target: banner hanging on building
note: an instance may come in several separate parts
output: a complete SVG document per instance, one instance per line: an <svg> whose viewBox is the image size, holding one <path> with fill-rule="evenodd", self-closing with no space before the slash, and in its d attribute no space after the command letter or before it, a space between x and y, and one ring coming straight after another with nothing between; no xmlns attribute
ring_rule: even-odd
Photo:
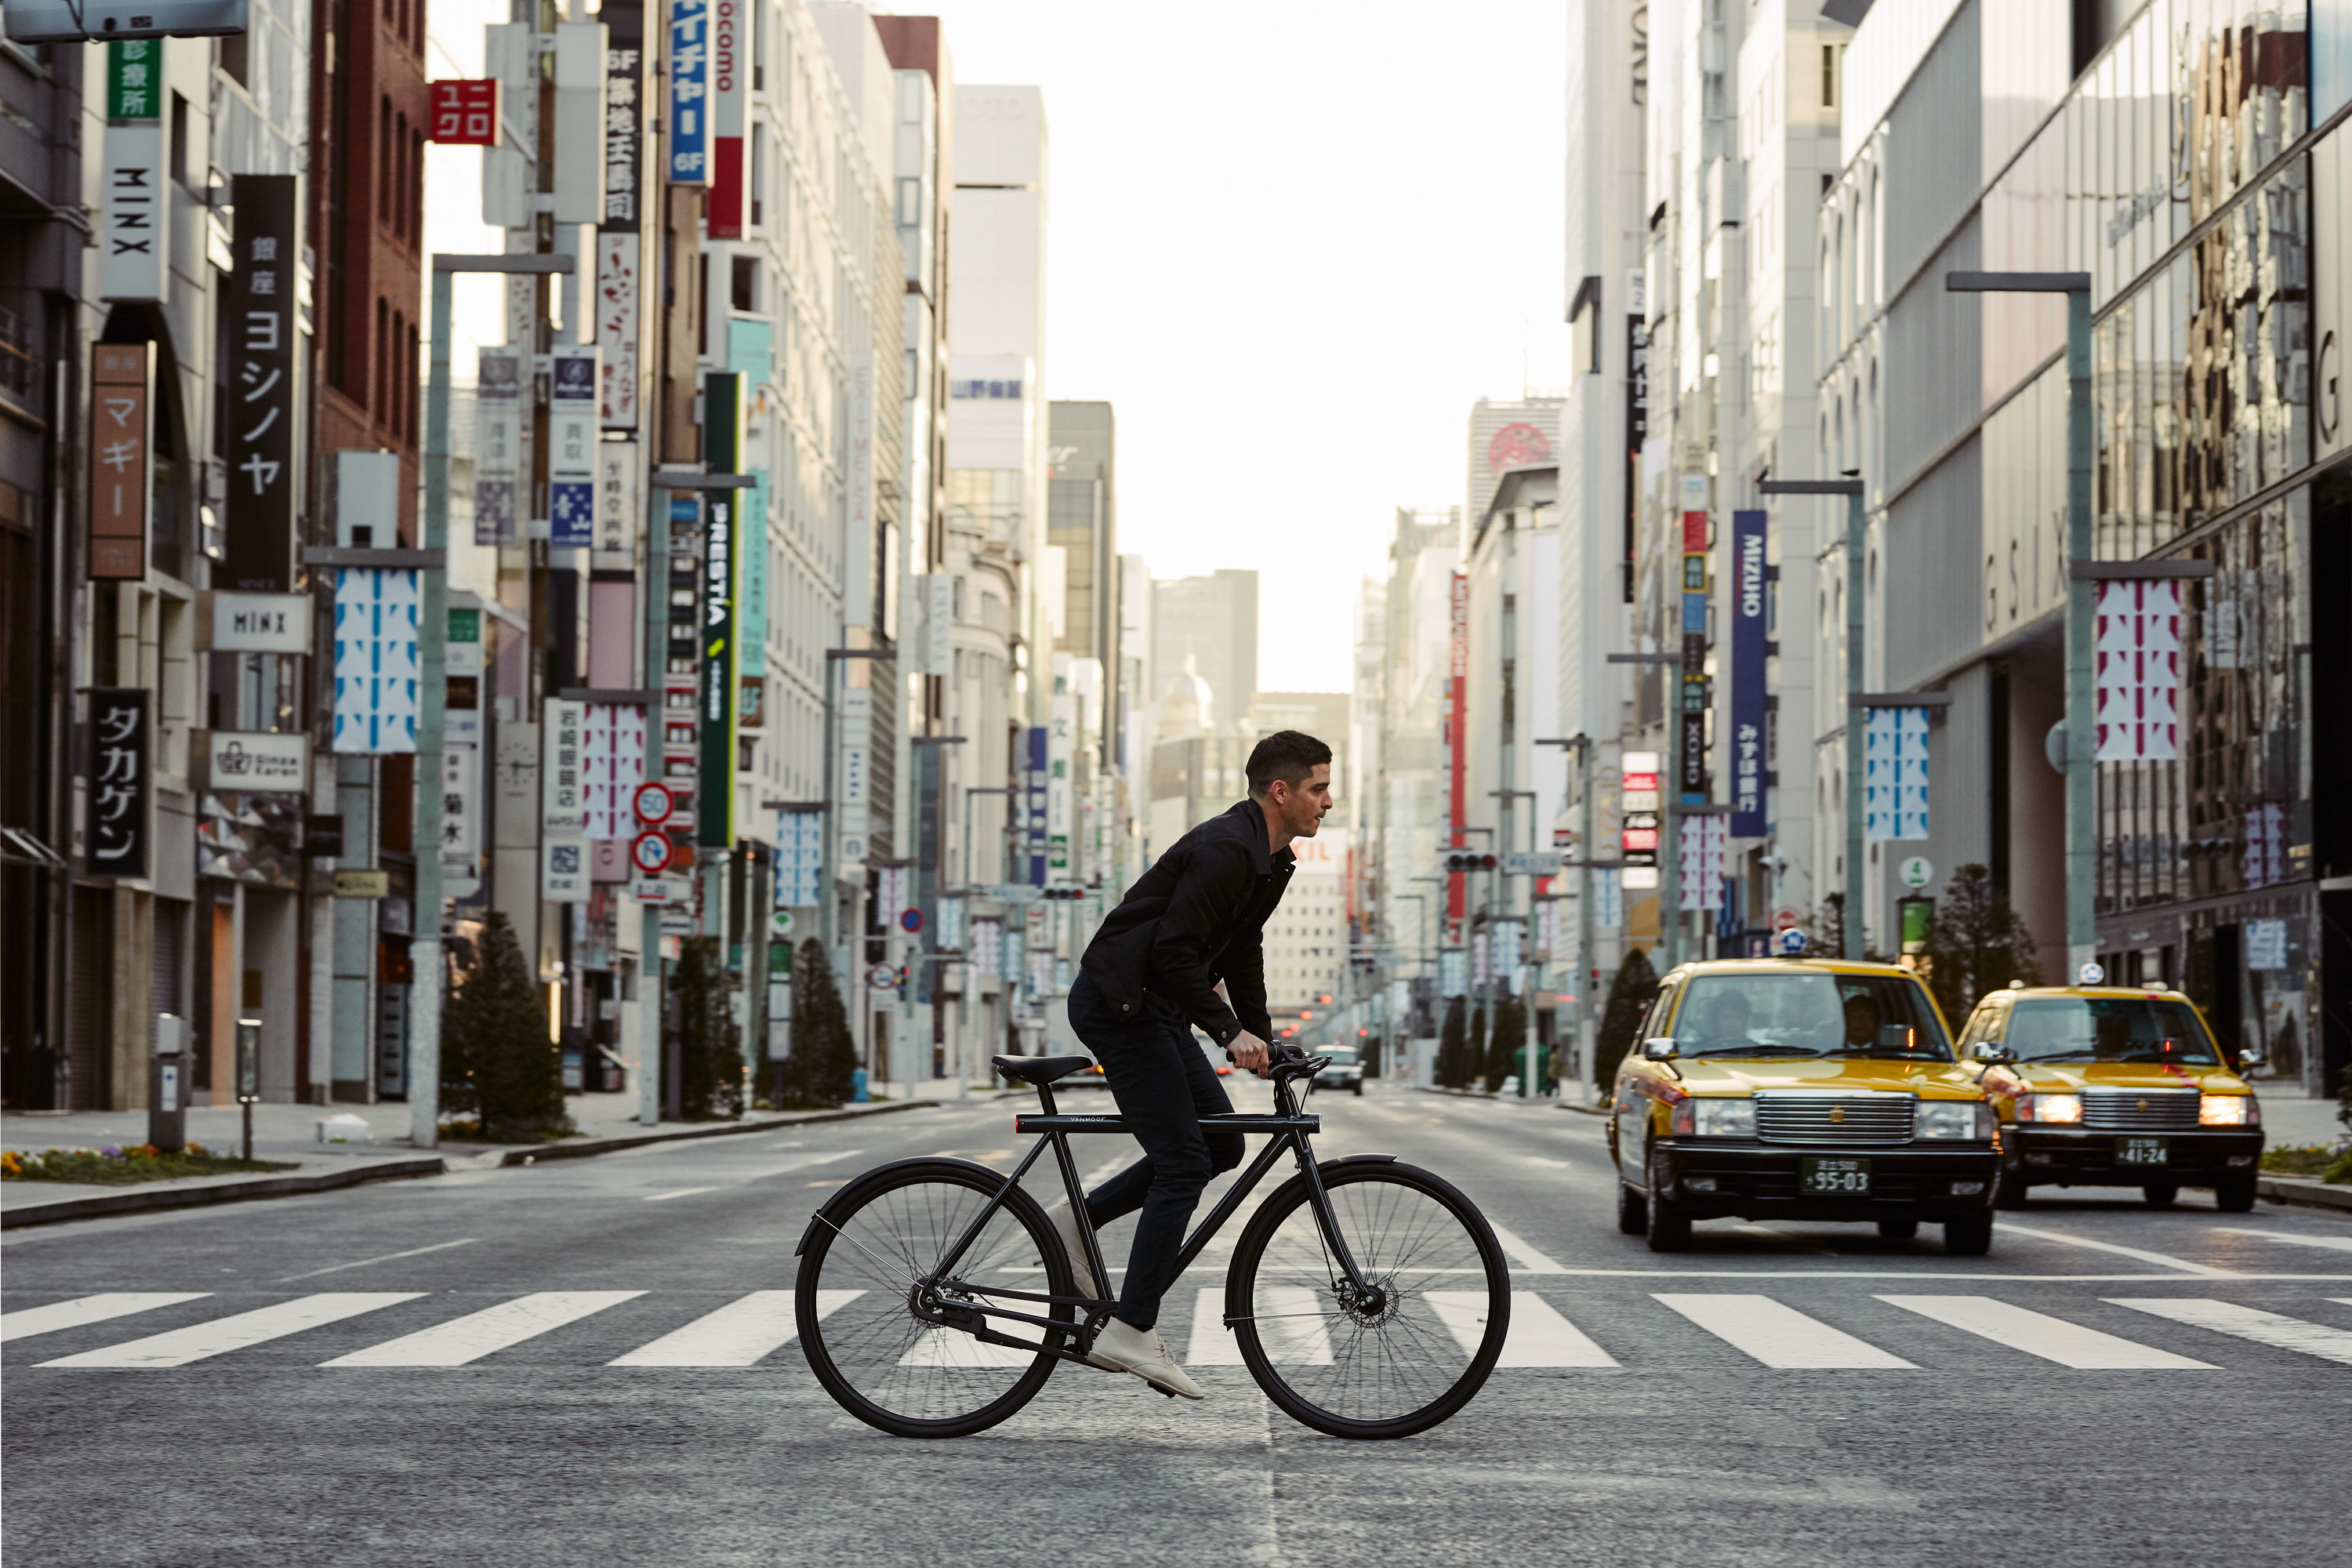
<svg viewBox="0 0 2352 1568"><path fill-rule="evenodd" d="M1685 911L1711 910L1716 905L1725 865L1728 818L1719 812L1685 816L1680 819L1678 837L1678 908Z"/></svg>
<svg viewBox="0 0 2352 1568"><path fill-rule="evenodd" d="M522 542L519 500L522 453L521 355L512 348L485 347L478 351L474 502L474 542L478 545L512 546Z"/></svg>
<svg viewBox="0 0 2352 1568"><path fill-rule="evenodd" d="M668 14L668 119L667 151L668 179L674 184L700 184L708 181L709 5L707 0L670 0Z"/></svg>
<svg viewBox="0 0 2352 1568"><path fill-rule="evenodd" d="M280 594L293 587L295 512L299 488L295 465L295 429L301 406L297 396L298 329L294 310L299 283L299 177L240 174L234 177L236 270L222 279L227 363L223 374L228 486L224 555L214 586Z"/></svg>
<svg viewBox="0 0 2352 1568"><path fill-rule="evenodd" d="M1766 673L1769 605L1766 554L1766 513L1761 510L1735 510L1732 515L1732 560L1734 577L1730 597L1730 735L1727 752L1730 772L1731 836L1745 837L1766 835L1767 690Z"/></svg>
<svg viewBox="0 0 2352 1568"><path fill-rule="evenodd" d="M89 442L90 525L89 574L92 579L137 579L144 576L147 562L147 530L152 485L151 421L152 347L150 343L98 344L92 346L93 382Z"/></svg>
<svg viewBox="0 0 2352 1568"><path fill-rule="evenodd" d="M646 727L644 710L635 704L586 703L583 727L583 785L585 830L591 840L617 840L633 837L638 832L633 802L645 778Z"/></svg>
<svg viewBox="0 0 2352 1568"><path fill-rule="evenodd" d="M332 751L343 754L403 754L415 752L419 672L418 633L420 608L417 572L404 569L343 568L337 570L334 611Z"/></svg>
<svg viewBox="0 0 2352 1568"><path fill-rule="evenodd" d="M595 546L597 468L600 427L597 414L597 351L593 346L569 345L557 348L551 356L548 459L551 548L586 549Z"/></svg>
<svg viewBox="0 0 2352 1568"><path fill-rule="evenodd" d="M740 504L736 491L714 489L707 494L698 679L697 846L722 849L732 847L737 739L738 665L735 614L741 531L738 525ZM709 473L736 473L743 439L743 377L722 371L704 375L704 458Z"/></svg>
<svg viewBox="0 0 2352 1568"><path fill-rule="evenodd" d="M90 874L135 878L150 875L151 693L143 688L96 688L89 692L91 755L89 762L85 844L86 868Z"/></svg>
<svg viewBox="0 0 2352 1568"><path fill-rule="evenodd" d="M1876 840L1923 839L1928 837L1928 712L1918 706L1869 709L1865 730L1865 777L1864 818L1865 838Z"/></svg>
<svg viewBox="0 0 2352 1568"><path fill-rule="evenodd" d="M709 41L708 76L709 111L708 235L714 239L739 239L742 236L745 213L744 167L745 107L748 97L749 6L745 0L709 0L708 35Z"/></svg>
<svg viewBox="0 0 2352 1568"><path fill-rule="evenodd" d="M1710 516L1706 507L1708 485L1704 474L1685 474L1682 480L1681 630L1679 679L1675 683L1676 744L1672 763L1678 798L1682 804L1705 804L1710 796L1705 726L1710 694L1706 673Z"/></svg>
<svg viewBox="0 0 2352 1568"><path fill-rule="evenodd" d="M2172 580L2101 583L2097 600L2095 643L2096 664L2096 761L2172 760L2179 758L2178 690L2180 678L2181 614L2179 585Z"/></svg>
<svg viewBox="0 0 2352 1568"><path fill-rule="evenodd" d="M810 908L820 903L824 822L824 813L813 811L785 811L777 813L777 847L774 903L778 909Z"/></svg>
<svg viewBox="0 0 2352 1568"><path fill-rule="evenodd" d="M646 82L643 0L610 0L596 13L607 28L603 219L597 229L595 340L602 352L599 369L599 416L604 428L635 429L638 416L639 325Z"/></svg>
<svg viewBox="0 0 2352 1568"><path fill-rule="evenodd" d="M170 226L166 202L168 184L162 110L163 43L160 40L133 39L108 44L101 249L100 277L101 298L110 300L163 300L168 285Z"/></svg>

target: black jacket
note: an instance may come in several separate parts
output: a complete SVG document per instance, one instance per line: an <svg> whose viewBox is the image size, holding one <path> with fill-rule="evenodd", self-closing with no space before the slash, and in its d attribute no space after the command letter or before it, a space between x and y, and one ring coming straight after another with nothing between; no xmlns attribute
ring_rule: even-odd
<svg viewBox="0 0 2352 1568"><path fill-rule="evenodd" d="M1245 1027L1262 1039L1269 1039L1261 929L1279 902L1297 862L1292 850L1271 855L1265 819L1255 801L1245 800L1188 832L1157 859L1100 925L1081 960L1081 967L1121 1016L1138 1016L1146 990L1177 1006L1198 1027L1223 1047ZM1213 988L1222 980L1232 1006L1228 1007Z"/></svg>

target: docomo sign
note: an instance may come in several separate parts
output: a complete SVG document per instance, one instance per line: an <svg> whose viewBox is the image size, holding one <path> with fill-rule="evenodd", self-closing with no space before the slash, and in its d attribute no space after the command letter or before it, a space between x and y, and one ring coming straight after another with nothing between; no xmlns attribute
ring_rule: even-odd
<svg viewBox="0 0 2352 1568"><path fill-rule="evenodd" d="M458 79L436 80L430 83L430 140L437 143L496 146L499 140L499 79Z"/></svg>

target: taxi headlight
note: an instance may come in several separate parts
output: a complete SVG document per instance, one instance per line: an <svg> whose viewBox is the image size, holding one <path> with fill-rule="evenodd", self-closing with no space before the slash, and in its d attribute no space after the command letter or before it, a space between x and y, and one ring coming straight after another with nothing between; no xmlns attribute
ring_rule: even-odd
<svg viewBox="0 0 2352 1568"><path fill-rule="evenodd" d="M1959 1101L1921 1102L1917 1109L1915 1121L1915 1137L1924 1140L1966 1140L1990 1137L1990 1130L1980 1129L1979 1113L1981 1108L1978 1102Z"/></svg>
<svg viewBox="0 0 2352 1568"><path fill-rule="evenodd" d="M2199 1119L2201 1126L2248 1126L2260 1124L2259 1109L2252 1096L2247 1095L2217 1095L2209 1093L2201 1096Z"/></svg>
<svg viewBox="0 0 2352 1568"><path fill-rule="evenodd" d="M1755 1132L1754 1108L1752 1099L1701 1099L1689 1102L1695 1107L1693 1132L1700 1137L1751 1138Z"/></svg>
<svg viewBox="0 0 2352 1568"><path fill-rule="evenodd" d="M2082 1097L2074 1093L2038 1093L2021 1096L2018 1104L2018 1119L2022 1121L2035 1121L2046 1123L2080 1123L2083 1118Z"/></svg>

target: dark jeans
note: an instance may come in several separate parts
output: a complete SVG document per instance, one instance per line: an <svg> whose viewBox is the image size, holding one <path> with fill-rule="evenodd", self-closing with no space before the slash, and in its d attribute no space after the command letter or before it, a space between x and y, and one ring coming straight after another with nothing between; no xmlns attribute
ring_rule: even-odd
<svg viewBox="0 0 2352 1568"><path fill-rule="evenodd" d="M1173 1281L1187 1224L1209 1179L1241 1163L1245 1143L1239 1131L1202 1128L1201 1115L1228 1113L1234 1110L1216 1072L1181 1012L1158 997L1146 995L1139 1018L1121 1018L1082 971L1068 994L1071 1027L1097 1058L1128 1129L1144 1147L1146 1156L1087 1194L1088 1217L1096 1227L1140 1210L1116 1316L1134 1328L1154 1327L1161 1298Z"/></svg>

